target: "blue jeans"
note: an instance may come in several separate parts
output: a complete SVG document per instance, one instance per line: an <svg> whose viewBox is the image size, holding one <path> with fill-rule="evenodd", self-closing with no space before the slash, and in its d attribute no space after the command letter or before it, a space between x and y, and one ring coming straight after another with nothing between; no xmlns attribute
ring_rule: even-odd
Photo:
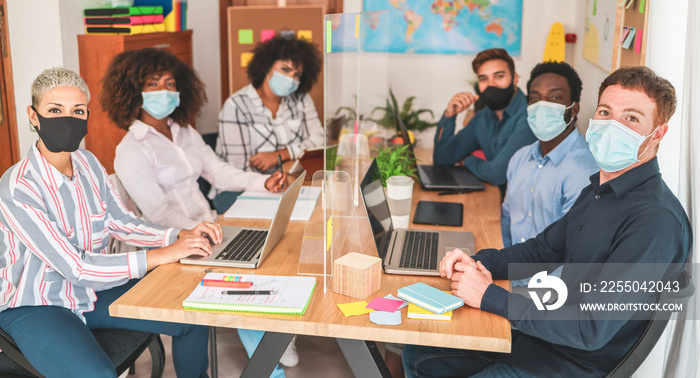
<svg viewBox="0 0 700 378"><path fill-rule="evenodd" d="M403 350L402 357L405 373L407 378L422 377L467 377L490 378L534 378L533 376L518 368L503 362L509 354L444 348L410 345L406 345Z"/></svg>
<svg viewBox="0 0 700 378"><path fill-rule="evenodd" d="M215 197L212 201L214 207L218 214L222 214L226 212L243 192L232 192L228 191L226 192L221 192L215 196Z"/></svg>
<svg viewBox="0 0 700 378"><path fill-rule="evenodd" d="M265 333L264 331L242 329L238 329L238 333L242 343L250 359L252 356ZM284 378L285 374L282 368L278 364L273 371L270 376L272 378Z"/></svg>
<svg viewBox="0 0 700 378"><path fill-rule="evenodd" d="M208 327L183 324L111 317L108 312L109 305L134 285L139 280L132 280L124 285L97 293L98 299L95 303L95 311L84 313L87 324L83 323L79 317L66 308L53 306L28 306L6 309L0 313L0 327L13 338L22 352L30 363L45 376L58 377L116 377L115 367L92 335L89 329L124 329L144 331L169 335L173 337L172 350L174 366L178 377L207 377L208 361L207 343L208 339Z"/></svg>

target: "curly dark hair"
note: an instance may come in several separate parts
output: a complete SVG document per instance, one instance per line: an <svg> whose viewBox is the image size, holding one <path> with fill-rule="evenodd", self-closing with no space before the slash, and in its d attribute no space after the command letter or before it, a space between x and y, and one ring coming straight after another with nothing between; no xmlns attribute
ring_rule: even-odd
<svg viewBox="0 0 700 378"><path fill-rule="evenodd" d="M289 60L296 65L302 67L302 74L300 78L300 84L295 93L298 95L308 93L317 80L321 69L321 57L317 46L309 42L301 39L276 36L266 41L258 44L253 51L253 56L247 67L247 74L253 86L258 90L263 84L265 78L274 64L278 60Z"/></svg>
<svg viewBox="0 0 700 378"><path fill-rule="evenodd" d="M562 76L566 79L570 89L571 100L574 102L580 102L582 87L582 82L577 72L572 66L565 62L559 62L547 61L549 62L538 63L532 70L526 86L528 94L529 94L532 81L539 76L546 73L553 73Z"/></svg>
<svg viewBox="0 0 700 378"><path fill-rule="evenodd" d="M142 93L147 78L153 75L170 72L175 79L177 88L180 93L180 104L169 117L182 126L193 123L206 100L205 85L198 77L194 70L170 52L151 48L126 51L119 54L112 60L102 80L102 90L100 96L100 104L107 113L109 117L118 127L126 130L139 116L143 102Z"/></svg>

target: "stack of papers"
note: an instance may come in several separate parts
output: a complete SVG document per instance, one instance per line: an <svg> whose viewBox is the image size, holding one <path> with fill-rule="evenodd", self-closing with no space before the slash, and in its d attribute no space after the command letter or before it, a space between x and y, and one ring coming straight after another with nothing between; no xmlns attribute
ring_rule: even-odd
<svg viewBox="0 0 700 378"><path fill-rule="evenodd" d="M283 193L275 193L249 190L242 193L230 208L225 212L224 217L229 218L264 219L272 219L280 199ZM312 214L321 191L321 187L303 186L301 189L291 216L290 220L297 220L308 221Z"/></svg>

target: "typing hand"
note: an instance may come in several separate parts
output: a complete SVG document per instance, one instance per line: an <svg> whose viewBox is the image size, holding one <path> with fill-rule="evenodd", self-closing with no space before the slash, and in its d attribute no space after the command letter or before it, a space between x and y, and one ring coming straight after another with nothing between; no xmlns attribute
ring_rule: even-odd
<svg viewBox="0 0 700 378"><path fill-rule="evenodd" d="M221 225L214 223L204 221L206 222L202 222L190 230L182 230L178 235L179 239L185 236L207 237L214 244L219 244L223 240Z"/></svg>
<svg viewBox="0 0 700 378"><path fill-rule="evenodd" d="M480 308L483 297L489 285L493 283L491 274L483 265L479 260L475 265L460 263L455 264L455 271L452 276L452 285L451 283L452 294L463 299L468 306L476 308Z"/></svg>
<svg viewBox="0 0 700 378"><path fill-rule="evenodd" d="M455 271L455 264L460 263L473 266L475 269L477 265L474 260L469 256L465 253L459 249L454 249L456 250L449 251L444 257L440 263L439 269L441 277L449 279L452 279L452 276Z"/></svg>
<svg viewBox="0 0 700 378"><path fill-rule="evenodd" d="M160 265L170 263L176 262L183 258L191 256L208 256L211 252L211 246L207 240L201 236L195 236L187 234L181 237L175 242L167 247L151 250L147 252L147 269L150 270Z"/></svg>
<svg viewBox="0 0 700 378"><path fill-rule="evenodd" d="M478 100L479 96L475 94L466 92L462 92L455 95L449 102L446 110L444 114L447 118L452 117L461 112L464 111L475 102Z"/></svg>

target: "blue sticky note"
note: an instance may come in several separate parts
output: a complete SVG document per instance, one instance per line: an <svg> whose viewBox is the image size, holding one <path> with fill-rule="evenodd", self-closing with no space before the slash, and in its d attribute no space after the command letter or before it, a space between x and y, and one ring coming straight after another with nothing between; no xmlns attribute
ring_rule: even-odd
<svg viewBox="0 0 700 378"><path fill-rule="evenodd" d="M394 312L375 311L369 314L370 320L374 323L380 325L401 325L401 310L398 310Z"/></svg>
<svg viewBox="0 0 700 378"><path fill-rule="evenodd" d="M622 44L622 48L629 49L631 45L635 38L636 30L634 27L630 27L627 36Z"/></svg>

